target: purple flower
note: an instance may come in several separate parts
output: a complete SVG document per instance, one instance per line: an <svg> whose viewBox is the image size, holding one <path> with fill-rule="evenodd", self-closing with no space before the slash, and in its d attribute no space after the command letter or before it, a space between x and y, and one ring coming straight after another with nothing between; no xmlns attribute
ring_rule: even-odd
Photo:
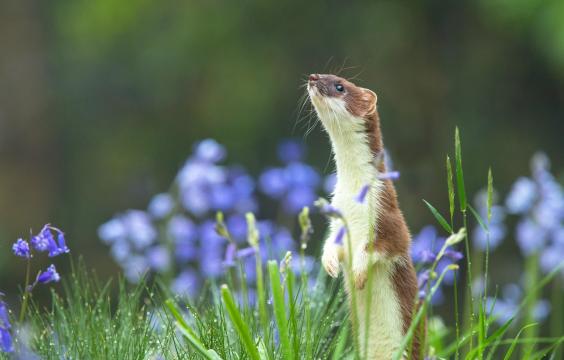
<svg viewBox="0 0 564 360"><path fill-rule="evenodd" d="M253 247L248 247L241 249L237 250L236 257L239 259L243 259L252 256L256 253L256 249Z"/></svg>
<svg viewBox="0 0 564 360"><path fill-rule="evenodd" d="M0 348L3 352L8 353L10 353L14 351L12 339L10 331L8 329L2 328L0 326Z"/></svg>
<svg viewBox="0 0 564 360"><path fill-rule="evenodd" d="M130 210L122 216L122 221L127 233L127 238L129 239L136 249L141 250L149 246L156 240L157 234L150 217L147 213L139 210Z"/></svg>
<svg viewBox="0 0 564 360"><path fill-rule="evenodd" d="M196 225L188 218L182 215L175 215L169 222L167 227L169 236L177 243L191 243L195 241L198 235Z"/></svg>
<svg viewBox="0 0 564 360"><path fill-rule="evenodd" d="M53 282L57 282L60 281L60 275L58 274L54 265L50 265L45 271L40 273L35 281L40 284L45 284Z"/></svg>
<svg viewBox="0 0 564 360"><path fill-rule="evenodd" d="M277 151L278 157L282 162L287 164L293 162L301 161L303 158L305 153L305 149L302 142L293 139L289 139L281 142L278 146Z"/></svg>
<svg viewBox="0 0 564 360"><path fill-rule="evenodd" d="M123 239L125 240L120 240L113 243L111 247L110 252L112 256L116 261L121 263L123 261L128 257L131 255L132 251L130 243L127 240Z"/></svg>
<svg viewBox="0 0 564 360"><path fill-rule="evenodd" d="M368 193L370 189L370 185L367 185L363 186L358 194L355 199L358 203L364 203L365 200Z"/></svg>
<svg viewBox="0 0 564 360"><path fill-rule="evenodd" d="M337 177L336 173L332 173L325 178L323 184L323 188L326 193L330 194L334 192L336 185L337 181Z"/></svg>
<svg viewBox="0 0 564 360"><path fill-rule="evenodd" d="M237 248L235 244L233 243L229 243L226 248L224 262L223 260L223 265L227 267L230 267L235 266L235 259Z"/></svg>
<svg viewBox="0 0 564 360"><path fill-rule="evenodd" d="M491 218L488 224L488 229L487 233L480 225L476 226L472 237L473 243L479 250L484 251L489 247L490 250L493 250L499 246L506 234L506 228L504 224L505 217L506 215L503 207L496 205L492 205L491 212ZM476 196L475 201L476 208L483 221L487 223L488 222L487 203L487 193L485 190L481 190Z"/></svg>
<svg viewBox="0 0 564 360"><path fill-rule="evenodd" d="M57 256L61 254L70 252L70 251L66 244L64 233L60 230L47 224L43 228L39 234L32 237L31 241L32 245L36 250L41 252L45 251L49 252L48 256L53 257ZM53 233L54 231L57 235L57 240L56 242Z"/></svg>
<svg viewBox="0 0 564 360"><path fill-rule="evenodd" d="M137 283L144 275L149 269L149 266L145 257L138 255L132 255L125 260L122 264L123 269L124 267L125 276L129 281L133 283Z"/></svg>
<svg viewBox="0 0 564 360"><path fill-rule="evenodd" d="M110 244L115 242L126 237L126 230L122 221L118 218L114 218L101 225L98 229L98 235L101 240L107 244Z"/></svg>
<svg viewBox="0 0 564 360"><path fill-rule="evenodd" d="M436 228L431 225L426 226L413 238L411 251L413 260L416 263L426 263L434 261L435 254L439 251L442 244L443 239L439 239Z"/></svg>
<svg viewBox="0 0 564 360"><path fill-rule="evenodd" d="M511 191L506 200L506 205L509 212L515 214L521 214L529 210L532 206L537 196L537 192L536 185L531 179L524 177L520 177L514 184Z"/></svg>
<svg viewBox="0 0 564 360"><path fill-rule="evenodd" d="M339 230L334 240L335 244L342 245L343 243L343 239L345 235L346 231L346 229L343 225Z"/></svg>
<svg viewBox="0 0 564 360"><path fill-rule="evenodd" d="M287 189L288 185L285 178L283 169L277 168L268 169L262 173L259 179L259 187L262 192L271 198L278 199L283 196Z"/></svg>
<svg viewBox="0 0 564 360"><path fill-rule="evenodd" d="M167 271L170 267L170 254L168 250L165 246L159 245L149 248L146 252L146 257L149 267L158 272L163 272Z"/></svg>
<svg viewBox="0 0 564 360"><path fill-rule="evenodd" d="M217 210L226 212L231 210L235 205L236 197L230 186L223 184L218 184L210 188L209 194L211 206L213 210L217 211Z"/></svg>
<svg viewBox="0 0 564 360"><path fill-rule="evenodd" d="M0 300L0 351L7 353L13 352L13 346L12 337L10 332L11 326L11 322L10 324L8 309L4 301ZM0 296L3 295L1 292Z"/></svg>
<svg viewBox="0 0 564 360"><path fill-rule="evenodd" d="M20 238L13 244L12 249L15 255L20 257L27 258L27 259L31 258L31 253L30 249L29 244L28 242Z"/></svg>
<svg viewBox="0 0 564 360"><path fill-rule="evenodd" d="M331 217L335 217L339 218L343 217L342 212L338 209L332 205L327 203L321 206L320 209L321 214Z"/></svg>
<svg viewBox="0 0 564 360"><path fill-rule="evenodd" d="M186 269L181 272L176 279L173 280L171 287L172 291L177 294L181 296L192 296L196 295L199 290L200 284L200 280L196 271L190 269Z"/></svg>
<svg viewBox="0 0 564 360"><path fill-rule="evenodd" d="M399 179L400 175L401 174L397 171L387 171L389 172L385 172L378 174L378 179L381 180L395 180Z"/></svg>
<svg viewBox="0 0 564 360"><path fill-rule="evenodd" d="M296 187L289 191L283 203L285 211L290 214L298 214L304 207L312 205L316 199L316 195L312 189L308 187Z"/></svg>
<svg viewBox="0 0 564 360"><path fill-rule="evenodd" d="M507 322L513 317L517 315L519 309L519 305L523 296L521 288L516 284L507 284L502 289L502 296L496 299L492 298L487 298L486 309L487 312L497 317L496 321L501 325ZM540 299L535 305L533 312L534 320L541 321L547 317L550 311L550 305L546 300Z"/></svg>
<svg viewBox="0 0 564 360"><path fill-rule="evenodd" d="M229 232L233 238L239 241L244 241L247 236L247 222L244 215L236 214L229 217L226 222Z"/></svg>
<svg viewBox="0 0 564 360"><path fill-rule="evenodd" d="M521 250L525 256L529 256L543 248L547 241L547 230L535 223L533 220L527 218L518 223L516 230L516 234L517 242Z"/></svg>
<svg viewBox="0 0 564 360"><path fill-rule="evenodd" d="M562 265L564 262L564 244L554 244L543 249L540 256L540 264L541 268L545 273L549 273L557 267ZM560 270L564 275L564 267Z"/></svg>
<svg viewBox="0 0 564 360"><path fill-rule="evenodd" d="M196 146L195 151L195 155L197 159L208 162L215 163L220 161L224 159L226 154L225 148L213 139L206 139L199 142Z"/></svg>
<svg viewBox="0 0 564 360"><path fill-rule="evenodd" d="M151 200L148 206L148 212L154 217L158 219L165 218L173 210L174 206L174 201L171 195L167 193L162 193L154 196Z"/></svg>
<svg viewBox="0 0 564 360"><path fill-rule="evenodd" d="M299 187L310 187L314 188L318 185L320 181L320 177L318 173L310 166L303 163L296 162L290 164L286 167L284 171L287 183L292 187L296 186Z"/></svg>
<svg viewBox="0 0 564 360"><path fill-rule="evenodd" d="M283 227L279 227L272 237L272 245L273 249L277 255L284 256L287 251L295 251L295 242L289 230Z"/></svg>

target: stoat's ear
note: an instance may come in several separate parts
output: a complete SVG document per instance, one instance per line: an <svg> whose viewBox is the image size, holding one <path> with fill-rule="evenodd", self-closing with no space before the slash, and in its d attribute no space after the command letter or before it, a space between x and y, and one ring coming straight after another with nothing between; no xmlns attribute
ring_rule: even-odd
<svg viewBox="0 0 564 360"><path fill-rule="evenodd" d="M364 88L362 88L362 100L366 103L367 107L366 115L370 115L376 111L377 97L376 93L371 90Z"/></svg>

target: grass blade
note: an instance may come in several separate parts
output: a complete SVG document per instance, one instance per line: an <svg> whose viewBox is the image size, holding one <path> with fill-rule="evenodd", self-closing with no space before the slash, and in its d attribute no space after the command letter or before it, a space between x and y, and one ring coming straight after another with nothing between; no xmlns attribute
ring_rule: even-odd
<svg viewBox="0 0 564 360"><path fill-rule="evenodd" d="M488 171L487 193L487 219L488 223L491 221L493 200L493 177L491 167L490 167Z"/></svg>
<svg viewBox="0 0 564 360"><path fill-rule="evenodd" d="M294 359L293 351L291 346L286 314L284 294L277 262L272 260L268 262L268 269L272 291L274 313L279 332L281 350L283 359L291 360Z"/></svg>
<svg viewBox="0 0 564 360"><path fill-rule="evenodd" d="M487 233L489 232L487 224L484 222L482 218L476 210L470 205L468 205L468 207L475 218L479 224L482 229Z"/></svg>
<svg viewBox="0 0 564 360"><path fill-rule="evenodd" d="M194 331L188 324L183 317L173 301L169 298L165 303L168 308L170 312L177 321L177 326L180 331L196 351L205 358L209 360L220 360L222 359L215 351L206 349L203 344Z"/></svg>
<svg viewBox="0 0 564 360"><path fill-rule="evenodd" d="M535 323L531 324L529 324L522 327L513 340L513 341L504 357L504 360L509 360L517 344L517 342L522 332L526 329L538 325Z"/></svg>
<svg viewBox="0 0 564 360"><path fill-rule="evenodd" d="M462 164L461 145L459 131L458 127L456 127L455 132L455 165L456 179L459 198L460 208L461 212L466 212L467 204L463 173Z"/></svg>
<svg viewBox="0 0 564 360"><path fill-rule="evenodd" d="M247 324L243 320L243 318L236 305L232 295L227 285L221 285L221 295L229 316L250 358L254 360L260 360L259 352L252 338L251 332Z"/></svg>
<svg viewBox="0 0 564 360"><path fill-rule="evenodd" d="M455 205L455 196L453 179L453 175L451 163L449 156L447 154L446 158L447 180L448 191L449 207L450 212L451 228L453 225L453 221Z"/></svg>
<svg viewBox="0 0 564 360"><path fill-rule="evenodd" d="M453 232L452 228L443 216L437 211L435 207L434 207L429 203L425 200L423 200L423 201L429 209L433 215L439 223L447 232L452 234Z"/></svg>

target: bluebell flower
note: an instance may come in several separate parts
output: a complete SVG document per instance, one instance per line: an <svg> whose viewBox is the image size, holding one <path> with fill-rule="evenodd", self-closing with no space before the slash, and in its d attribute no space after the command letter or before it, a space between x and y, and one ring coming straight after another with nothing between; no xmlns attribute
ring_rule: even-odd
<svg viewBox="0 0 564 360"><path fill-rule="evenodd" d="M218 184L213 186L209 190L209 195L211 206L214 211L220 211L227 212L233 209L235 205L236 197L232 189L229 185L223 184Z"/></svg>
<svg viewBox="0 0 564 360"><path fill-rule="evenodd" d="M169 222L167 226L167 230L169 235L175 242L180 243L192 243L197 239L198 235L198 230L196 226L193 221L186 217L182 215L175 215Z"/></svg>
<svg viewBox="0 0 564 360"><path fill-rule="evenodd" d="M341 227L337 233L337 234L334 240L335 244L340 245L344 244L343 243L343 240L346 233L346 228L343 226L341 226Z"/></svg>
<svg viewBox="0 0 564 360"><path fill-rule="evenodd" d="M107 244L110 244L114 242L125 238L127 234L126 230L123 223L120 218L114 218L99 226L98 231L98 235L101 240Z"/></svg>
<svg viewBox="0 0 564 360"><path fill-rule="evenodd" d="M12 249L15 255L20 257L27 258L27 259L31 258L31 254L30 247L28 242L20 238L13 244Z"/></svg>
<svg viewBox="0 0 564 360"><path fill-rule="evenodd" d="M540 266L544 273L549 273L559 266L562 266L564 263L564 244L560 244L556 243L543 249L540 255ZM561 271L564 275L564 265Z"/></svg>
<svg viewBox="0 0 564 360"><path fill-rule="evenodd" d="M130 244L126 239L122 239L122 240L115 241L111 246L110 251L110 253L115 260L119 263L120 263L126 260L132 253L132 249Z"/></svg>
<svg viewBox="0 0 564 360"><path fill-rule="evenodd" d="M272 198L277 199L281 198L285 193L288 187L288 185L283 170L278 168L272 168L268 169L261 174L259 180L259 187L262 192Z"/></svg>
<svg viewBox="0 0 564 360"><path fill-rule="evenodd" d="M125 276L129 281L133 283L137 283L146 273L149 269L149 265L145 257L140 255L131 255L121 264L124 270Z"/></svg>
<svg viewBox="0 0 564 360"><path fill-rule="evenodd" d="M57 282L60 281L60 276L56 270L55 266L54 265L50 265L46 270L40 273L37 277L36 282L40 284L45 284L53 282Z"/></svg>
<svg viewBox="0 0 564 360"><path fill-rule="evenodd" d="M38 251L42 252L47 251L49 252L48 257L54 257L66 253L70 252L70 251L66 244L64 233L60 230L47 224L43 228L38 235L32 237L31 242L33 247ZM57 240L56 242L53 233L54 231L57 235Z"/></svg>
<svg viewBox="0 0 564 360"><path fill-rule="evenodd" d="M287 195L283 201L283 206L286 212L294 215L299 213L305 206L311 207L316 199L316 195L314 191L310 188L306 187L296 187L289 191Z"/></svg>
<svg viewBox="0 0 564 360"><path fill-rule="evenodd" d="M399 179L400 175L401 174L397 171L389 171L385 172L378 174L378 179L381 180L395 180Z"/></svg>
<svg viewBox="0 0 564 360"><path fill-rule="evenodd" d="M14 351L12 337L10 332L11 326L8 309L6 303L0 299L0 351L7 353L10 353ZM1 292L0 296L3 295Z"/></svg>
<svg viewBox="0 0 564 360"><path fill-rule="evenodd" d="M296 251L296 243L293 238L289 230L283 227L279 227L274 234L271 239L272 243L272 247L276 255L284 256L287 251Z"/></svg>
<svg viewBox="0 0 564 360"><path fill-rule="evenodd" d="M337 181L337 173L333 173L325 177L323 184L323 190L328 194L332 194L335 190L336 185Z"/></svg>
<svg viewBox="0 0 564 360"><path fill-rule="evenodd" d="M223 261L223 265L226 267L231 267L235 266L236 255L237 249L236 245L233 243L229 243L226 248L225 255L225 257Z"/></svg>
<svg viewBox="0 0 564 360"><path fill-rule="evenodd" d="M223 265L222 267L225 240L215 232L215 222L210 220L203 223L200 227L200 244L201 248L200 257L200 268L204 276L215 278L223 274Z"/></svg>
<svg viewBox="0 0 564 360"><path fill-rule="evenodd" d="M328 203L324 203L326 204L323 204L319 207L320 213L324 215L329 217L342 218L343 216L342 212L334 206Z"/></svg>
<svg viewBox="0 0 564 360"><path fill-rule="evenodd" d="M364 203L365 200L368 193L370 189L370 184L369 186L368 184L363 186L358 194L355 199L358 203Z"/></svg>
<svg viewBox="0 0 564 360"><path fill-rule="evenodd" d="M520 307L520 303L523 297L522 289L516 284L508 284L503 286L501 296L496 299L491 297L487 299L486 306L486 311L497 318L496 320L500 325L505 323L517 315ZM543 299L540 299L535 305L533 311L533 316L536 321L542 321L547 317L550 311L550 303Z"/></svg>
<svg viewBox="0 0 564 360"><path fill-rule="evenodd" d="M187 210L193 215L197 217L202 217L208 213L211 208L211 205L209 197L209 189L206 187L198 185L199 186L193 186L184 190L181 195L182 196L181 201L183 206Z"/></svg>
<svg viewBox="0 0 564 360"><path fill-rule="evenodd" d="M504 208L498 205L492 205L491 210L491 218L488 224L487 203L487 191L482 190L476 195L475 202L476 210L488 227L488 232L485 231L479 224L475 227L472 238L474 246L480 250L485 252L489 245L489 250L493 250L500 245L506 234L506 228L504 224L505 216L505 212ZM494 199L497 197L494 192Z"/></svg>
<svg viewBox="0 0 564 360"><path fill-rule="evenodd" d="M146 253L145 253L148 264L150 268L158 272L165 272L170 268L171 264L170 254L167 248L161 245L157 245L146 250Z"/></svg>
<svg viewBox="0 0 564 360"><path fill-rule="evenodd" d="M430 257L428 253L433 254L433 262L434 260L434 254L440 250L437 245L438 237L437 231L435 227L431 225L428 225L421 229L419 233L413 237L411 250L412 258L414 263L429 262Z"/></svg>
<svg viewBox="0 0 564 360"><path fill-rule="evenodd" d="M256 248L252 247L245 247L247 248L238 249L236 253L236 257L239 259L243 259L254 255L256 252Z"/></svg>
<svg viewBox="0 0 564 360"><path fill-rule="evenodd" d="M136 249L140 250L144 249L153 243L157 237L157 232L152 222L150 217L146 212L138 210L128 210L122 217L122 221L127 233L127 237Z"/></svg>
<svg viewBox="0 0 564 360"><path fill-rule="evenodd" d="M506 206L509 212L515 214L521 214L527 211L532 207L537 196L537 188L535 183L531 179L524 177L520 177L514 184L506 200Z"/></svg>
<svg viewBox="0 0 564 360"><path fill-rule="evenodd" d="M526 218L517 224L516 231L516 237L517 243L525 256L529 256L536 252L540 251L544 247L547 242L547 230L537 224L531 219Z"/></svg>
<svg viewBox="0 0 564 360"><path fill-rule="evenodd" d="M221 161L225 158L226 154L225 148L213 139L205 139L196 144L195 151L195 156L200 160L209 162L214 163Z"/></svg>
<svg viewBox="0 0 564 360"><path fill-rule="evenodd" d="M199 292L200 284L200 279L197 272L191 269L185 269L174 279L171 285L171 288L174 293L178 295L187 297L190 296L195 296Z"/></svg>
<svg viewBox="0 0 564 360"><path fill-rule="evenodd" d="M151 200L148 206L148 212L154 217L158 219L162 219L170 214L174 207L174 200L170 194L166 193L162 193L154 196Z"/></svg>
<svg viewBox="0 0 564 360"><path fill-rule="evenodd" d="M314 188L319 185L320 177L316 170L314 170L311 166L301 163L295 162L297 163L292 163L287 166L284 171L287 183L291 186L306 187L310 187Z"/></svg>
<svg viewBox="0 0 564 360"><path fill-rule="evenodd" d="M277 152L278 158L284 163L288 163L301 161L304 157L305 153L305 148L302 142L294 139L288 139L283 141L278 145Z"/></svg>
<svg viewBox="0 0 564 360"><path fill-rule="evenodd" d="M247 235L247 222L245 216L241 214L235 214L228 217L226 221L227 229L228 227L229 232L234 239L240 242L245 242Z"/></svg>

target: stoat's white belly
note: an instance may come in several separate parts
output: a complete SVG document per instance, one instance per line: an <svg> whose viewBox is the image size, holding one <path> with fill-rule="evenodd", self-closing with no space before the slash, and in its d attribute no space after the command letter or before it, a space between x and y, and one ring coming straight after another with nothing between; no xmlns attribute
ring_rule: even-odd
<svg viewBox="0 0 564 360"><path fill-rule="evenodd" d="M360 358L368 360L388 360L393 358L401 343L403 336L402 317L398 299L391 278L390 264L380 263L373 266L371 284L367 283L363 290L356 290L355 294L357 306L359 344ZM348 280L346 280L349 300L352 307L352 302ZM369 289L372 293L368 299Z"/></svg>
<svg viewBox="0 0 564 360"><path fill-rule="evenodd" d="M398 298L392 280L393 262L385 258L381 258L371 269L370 282L366 284L363 290L356 290L355 297L358 321L357 327L361 358L369 360L386 360L391 359L401 344L403 333L403 321ZM339 191L339 185L332 200L332 204L342 211L348 223L351 242L350 247L353 254L358 246L365 246L369 241L370 228L374 231L377 226L377 221L379 204L378 200L382 185L377 181L369 192L366 203L361 204L356 201L354 192ZM345 282L350 305L353 306L346 263L350 260L347 239L344 239L344 258ZM332 221L331 226L335 229L342 224L337 219ZM368 297L368 291L372 293Z"/></svg>

